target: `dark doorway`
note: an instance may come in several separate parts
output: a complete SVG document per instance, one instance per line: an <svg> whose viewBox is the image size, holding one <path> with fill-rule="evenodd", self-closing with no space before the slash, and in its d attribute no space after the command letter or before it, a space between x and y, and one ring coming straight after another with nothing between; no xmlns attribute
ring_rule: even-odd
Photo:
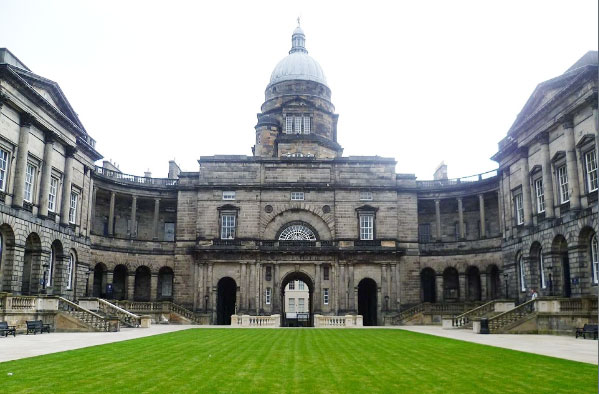
<svg viewBox="0 0 599 394"><path fill-rule="evenodd" d="M151 300L151 273L150 269L146 266L141 266L137 268L135 275L134 300L137 301L147 302Z"/></svg>
<svg viewBox="0 0 599 394"><path fill-rule="evenodd" d="M369 278L365 278L360 281L358 285L358 314L363 315L363 326L377 326L377 286L375 281Z"/></svg>
<svg viewBox="0 0 599 394"><path fill-rule="evenodd" d="M571 280L570 271L569 258L567 252L566 252L562 254L563 277L564 277L563 289L563 293L564 297L570 297L571 295Z"/></svg>
<svg viewBox="0 0 599 394"><path fill-rule="evenodd" d="M159 270L158 279L158 298L162 300L172 300L173 296L173 280L174 276L173 271L170 267L163 267Z"/></svg>
<svg viewBox="0 0 599 394"><path fill-rule="evenodd" d="M565 297L571 297L571 283L570 268L568 252L568 245L566 239L561 235L559 235L554 238L553 243L552 250L555 260L556 258L561 266L562 284L562 295ZM559 269L558 267L555 268Z"/></svg>
<svg viewBox="0 0 599 394"><path fill-rule="evenodd" d="M114 299L119 300L123 300L127 298L127 282L128 272L127 268L123 265L117 265L114 270L113 275L113 293Z"/></svg>
<svg viewBox="0 0 599 394"><path fill-rule="evenodd" d="M444 270L443 275L443 301L457 301L459 298L459 277L458 272L454 267L449 267Z"/></svg>
<svg viewBox="0 0 599 394"><path fill-rule="evenodd" d="M469 301L481 301L481 290L480 273L478 268L474 266L470 266L466 271L467 281L467 297Z"/></svg>
<svg viewBox="0 0 599 394"><path fill-rule="evenodd" d="M436 302L436 275L434 270L430 268L426 268L421 271L420 277L421 283L421 298L422 302L427 302L432 303Z"/></svg>
<svg viewBox="0 0 599 394"><path fill-rule="evenodd" d="M36 233L32 233L26 238L24 258L23 273L21 287L21 295L29 295L37 293L42 285L38 286L42 279L36 281L32 274L37 268L43 274L43 270L41 267L41 242L39 237Z"/></svg>
<svg viewBox="0 0 599 394"><path fill-rule="evenodd" d="M92 294L94 297L103 298L105 297L106 281L106 277L107 269L105 265L101 263L97 263L94 268L93 279L93 292Z"/></svg>
<svg viewBox="0 0 599 394"><path fill-rule="evenodd" d="M219 280L217 290L217 325L231 325L231 316L235 314L236 296L236 292L237 288L235 280L229 277L224 277Z"/></svg>
<svg viewBox="0 0 599 394"><path fill-rule="evenodd" d="M281 283L281 319L281 326L286 327L309 327L313 326L313 295L314 287L312 281L309 276L301 272L292 272L284 277ZM293 307L289 302L293 298Z"/></svg>
<svg viewBox="0 0 599 394"><path fill-rule="evenodd" d="M492 265L489 267L488 286L489 298L492 300L500 297L500 289L501 285L500 282L499 270L496 265Z"/></svg>

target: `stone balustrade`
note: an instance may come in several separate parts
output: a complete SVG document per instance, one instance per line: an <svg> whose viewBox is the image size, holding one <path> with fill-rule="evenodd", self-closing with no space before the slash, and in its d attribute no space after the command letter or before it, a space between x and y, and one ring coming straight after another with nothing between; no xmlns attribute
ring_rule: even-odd
<svg viewBox="0 0 599 394"><path fill-rule="evenodd" d="M325 316L316 314L314 317L314 327L319 328L333 328L356 327L363 327L363 316L361 315L330 316Z"/></svg>
<svg viewBox="0 0 599 394"><path fill-rule="evenodd" d="M262 316L240 315L231 315L231 327L255 327L274 328L280 326L280 314L276 314L272 315Z"/></svg>

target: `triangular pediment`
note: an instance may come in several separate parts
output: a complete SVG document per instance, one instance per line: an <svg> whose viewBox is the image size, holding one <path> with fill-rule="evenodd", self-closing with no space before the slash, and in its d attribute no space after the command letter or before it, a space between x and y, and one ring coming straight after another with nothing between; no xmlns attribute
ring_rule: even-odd
<svg viewBox="0 0 599 394"><path fill-rule="evenodd" d="M310 101L300 98L295 98L283 104L283 108L287 109L288 108L292 108L294 107L299 108L303 108L312 107L313 105Z"/></svg>

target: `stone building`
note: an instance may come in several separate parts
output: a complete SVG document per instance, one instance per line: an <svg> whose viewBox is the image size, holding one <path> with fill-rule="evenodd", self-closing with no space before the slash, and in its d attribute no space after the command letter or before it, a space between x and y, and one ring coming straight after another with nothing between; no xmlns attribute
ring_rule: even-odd
<svg viewBox="0 0 599 394"><path fill-rule="evenodd" d="M73 299L88 296L143 302L170 301L218 324L230 324L232 314L286 316L285 287L300 280L308 288L306 304L311 324L315 316L363 315L364 325L398 324L411 307L425 303L444 306L446 312L462 311L489 300L504 298L524 301L532 287L542 295L578 299L596 295L599 272L597 257L597 52L589 52L565 73L538 86L495 153L499 170L460 179L447 179L446 167L441 166L432 181L418 181L414 175L396 173L394 158L343 156L331 92L321 67L308 53L302 28L293 31L291 52L275 67L265 91L265 101L257 118L253 156L201 156L198 171L186 172L170 161L167 179L127 175L109 163L93 166L101 157L57 84L33 73L7 50L0 50L0 168L2 257L0 290L17 294L55 293Z"/></svg>

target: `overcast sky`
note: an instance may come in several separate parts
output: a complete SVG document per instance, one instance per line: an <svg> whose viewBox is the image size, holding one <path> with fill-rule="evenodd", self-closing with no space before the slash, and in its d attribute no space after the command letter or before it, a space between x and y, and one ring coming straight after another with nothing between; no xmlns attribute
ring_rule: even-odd
<svg viewBox="0 0 599 394"><path fill-rule="evenodd" d="M431 179L436 166L443 160L447 163L450 177L465 176L497 168L490 158L537 84L562 73L587 51L598 49L597 1L464 1L346 2L318 1L270 2L96 1L36 1L0 0L0 47L7 47L36 74L58 82L103 156L119 164L121 171L140 175L149 168L155 177L166 177L169 160L175 159L184 171L198 171L197 159L203 155L226 154L250 154L256 137L254 128L270 75L276 64L288 53L297 16L301 16L308 52L323 66L339 118L338 139L346 155L376 155L396 158L398 173L415 173L419 179Z"/></svg>

